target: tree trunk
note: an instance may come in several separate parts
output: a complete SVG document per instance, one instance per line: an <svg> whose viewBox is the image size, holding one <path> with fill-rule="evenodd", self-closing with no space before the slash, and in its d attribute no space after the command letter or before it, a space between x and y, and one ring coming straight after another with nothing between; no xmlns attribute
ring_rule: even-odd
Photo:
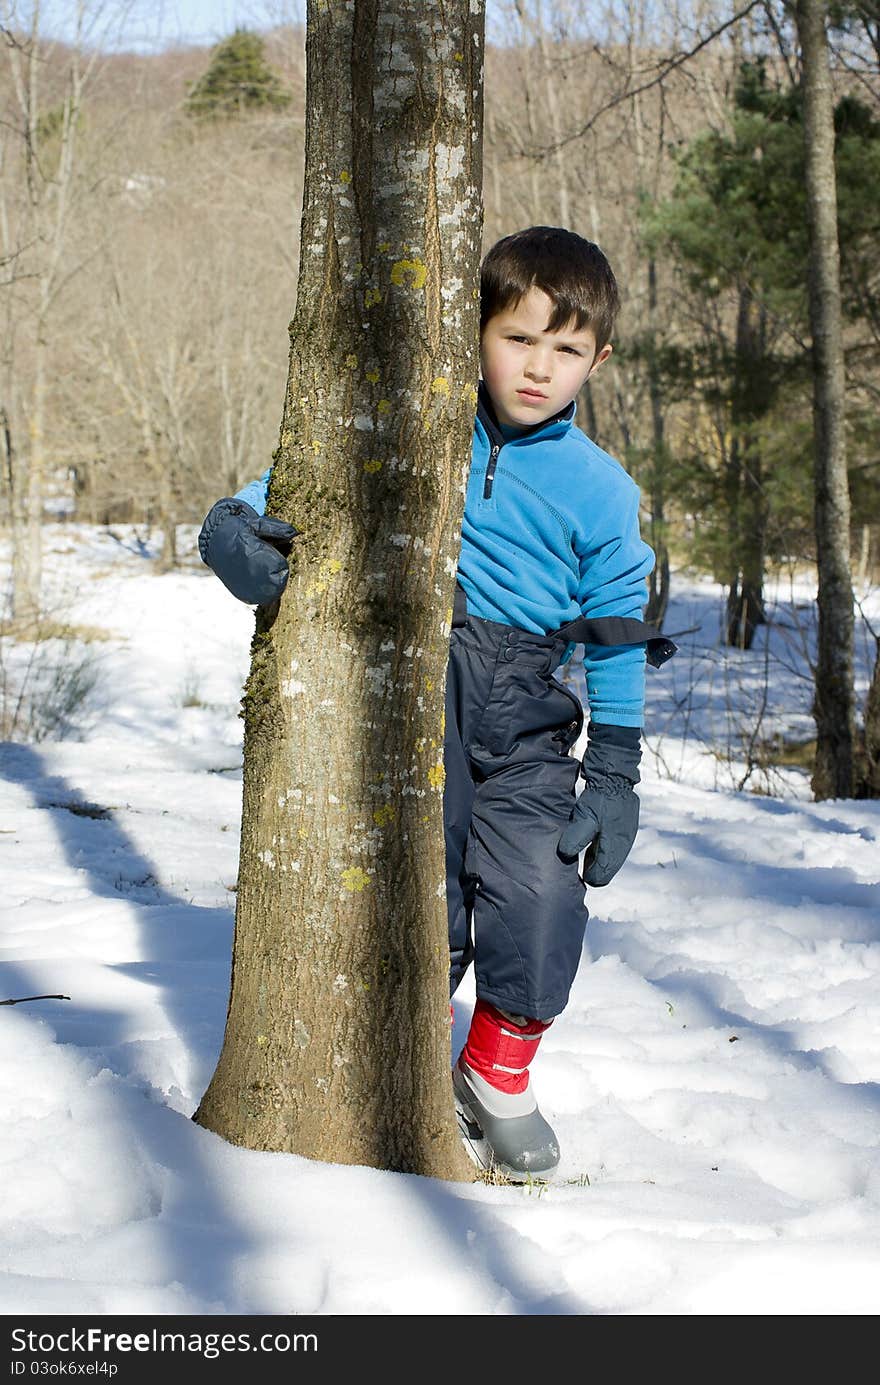
<svg viewBox="0 0 880 1385"><path fill-rule="evenodd" d="M553 181L558 203L558 225L567 228L571 227L571 211L569 191L569 170L570 158L562 144L562 125L560 117L559 88L565 80L565 74L548 45L544 20L542 0L535 0L534 31L542 65L541 80L543 89L542 98L549 120L551 142L550 163L553 173Z"/></svg>
<svg viewBox="0 0 880 1385"><path fill-rule="evenodd" d="M340 7L309 0L306 171L300 275L284 413L268 508L298 525L294 569L281 605L259 613L245 700L244 804L232 987L223 1052L195 1119L237 1144L460 1180L474 1176L458 1138L451 1100L447 929L442 811L445 665L476 397L481 199L483 12L476 0L426 7L418 0L362 0Z"/></svg>
<svg viewBox="0 0 880 1385"><path fill-rule="evenodd" d="M859 740L855 771L853 796L857 798L880 798L880 638L875 638L874 664L872 678L865 703L864 724Z"/></svg>
<svg viewBox="0 0 880 1385"><path fill-rule="evenodd" d="M807 208L810 240L809 299L814 388L815 518L818 570L818 646L813 708L817 731L817 748L812 783L815 799L851 796L853 786L854 687L853 670L853 600L850 561L850 510L845 443L845 392L834 149L833 102L825 26L827 8L823 0L798 0L795 11L801 51L806 163Z"/></svg>
<svg viewBox="0 0 880 1385"><path fill-rule="evenodd" d="M29 559L26 495L27 475L21 460L14 450L10 420L5 408L0 411L2 426L3 456L3 489L7 492L10 521L12 589L10 615L26 627L32 625L39 612L29 608L29 594L31 590Z"/></svg>
<svg viewBox="0 0 880 1385"><path fill-rule="evenodd" d="M178 563L175 501L171 460L167 453L163 461L156 455L158 449L154 450L156 456L155 469L157 484L156 490L158 527L161 535L161 546L156 564L156 573L163 574L172 571Z"/></svg>
<svg viewBox="0 0 880 1385"><path fill-rule="evenodd" d="M735 352L735 371L731 408L732 439L726 487L728 509L729 567L726 641L729 646L751 649L756 627L765 621L763 603L763 581L766 541L767 507L764 493L760 449L754 426L755 419L761 417L767 409L766 318L747 283L742 284L739 291Z"/></svg>
<svg viewBox="0 0 880 1385"><path fill-rule="evenodd" d="M529 198L529 211L528 220L533 224L544 224L545 202L541 190L539 176L540 162L534 152L540 141L540 132L536 121L534 108L535 96L533 89L533 59L529 43L523 41L521 57L523 68L522 93L522 104L525 112L528 137L528 151L527 155ZM515 8L520 22L522 37L526 39L528 20L521 0L515 0Z"/></svg>
<svg viewBox="0 0 880 1385"><path fill-rule="evenodd" d="M12 521L13 563L12 613L17 625L24 629L31 629L39 623L42 570L42 519L45 463L45 387L47 340L43 320L38 323L35 346L34 378L28 413L28 447L26 457L16 457L13 467Z"/></svg>
<svg viewBox="0 0 880 1385"><path fill-rule="evenodd" d="M670 593L670 571L669 550L666 542L665 507L665 476L667 457L665 441L665 421L662 384L656 353L657 312L658 308L656 262L652 255L648 262L648 302L650 330L648 357L648 380L652 426L652 452L650 504L651 508L650 542L655 553L656 561L649 578L649 596L645 611L645 620L661 627L667 611Z"/></svg>

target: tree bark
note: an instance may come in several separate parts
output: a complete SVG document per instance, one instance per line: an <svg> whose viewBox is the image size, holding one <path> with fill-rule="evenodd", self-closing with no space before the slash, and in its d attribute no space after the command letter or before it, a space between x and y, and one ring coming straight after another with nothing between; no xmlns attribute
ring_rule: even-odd
<svg viewBox="0 0 880 1385"><path fill-rule="evenodd" d="M168 573L176 567L178 561L176 515L171 458L166 458L165 465L159 465L157 469L157 485L156 500L158 527L161 537L161 546L156 563L156 571L160 574Z"/></svg>
<svg viewBox="0 0 880 1385"><path fill-rule="evenodd" d="M853 795L857 798L880 798L880 638L874 637L874 661L873 674L866 698L863 727L858 740Z"/></svg>
<svg viewBox="0 0 880 1385"><path fill-rule="evenodd" d="M543 10L543 0L534 0L534 32L542 66L541 78L543 87L542 100L548 115L551 141L550 165L553 171L553 184L557 199L559 227L571 228L571 204L569 192L569 172L570 160L562 143L562 124L560 116L559 87L565 80L565 73L559 67L548 45ZM522 6L518 5L518 11L522 12Z"/></svg>
<svg viewBox="0 0 880 1385"><path fill-rule="evenodd" d="M476 0L426 7L418 0L359 0L343 7L309 0L306 166L300 275L284 413L268 508L298 525L294 569L280 607L259 612L245 700L244 806L231 996L223 1052L195 1119L237 1144L460 1180L474 1177L457 1135L451 1099L447 929L442 815L444 687L451 610L476 397L481 197L483 12Z"/></svg>
<svg viewBox="0 0 880 1385"><path fill-rule="evenodd" d="M670 594L670 563L666 535L665 508L665 476L667 460L662 384L656 352L658 307L656 261L652 254L648 262L648 308L650 328L647 367L652 429L652 459L650 471L650 542L655 554L655 564L649 578L649 592L644 619L661 627L666 615Z"/></svg>
<svg viewBox="0 0 880 1385"><path fill-rule="evenodd" d="M806 164L807 208L810 240L809 304L812 341L815 474L815 522L818 570L818 645L813 707L817 731L817 749L812 784L815 799L851 796L853 785L854 689L853 666L853 600L850 561L850 512L845 439L845 388L834 150L833 100L825 24L827 7L823 0L798 0L795 10L801 52Z"/></svg>
<svg viewBox="0 0 880 1385"><path fill-rule="evenodd" d="M726 494L728 503L729 569L727 608L727 644L750 650L757 626L764 622L763 585L768 510L764 493L760 447L755 428L755 420L763 415L767 407L766 314L757 302L750 287L744 283L739 290L735 351L735 375L731 408L732 439L727 472Z"/></svg>

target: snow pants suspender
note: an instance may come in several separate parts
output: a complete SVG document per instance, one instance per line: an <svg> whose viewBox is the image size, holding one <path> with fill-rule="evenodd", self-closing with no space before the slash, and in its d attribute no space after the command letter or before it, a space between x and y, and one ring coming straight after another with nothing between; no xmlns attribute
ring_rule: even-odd
<svg viewBox="0 0 880 1385"><path fill-rule="evenodd" d="M647 662L653 667L659 668L678 651L671 637L664 635L656 625L629 617L610 616L593 618L579 617L550 634L564 639L566 643L588 643L608 646L645 645ZM464 589L456 583L453 613L453 628L464 623L467 618L467 603Z"/></svg>

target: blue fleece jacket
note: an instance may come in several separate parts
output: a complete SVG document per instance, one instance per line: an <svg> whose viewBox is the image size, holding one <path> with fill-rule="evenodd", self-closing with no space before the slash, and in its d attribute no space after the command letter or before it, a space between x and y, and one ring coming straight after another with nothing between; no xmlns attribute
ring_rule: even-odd
<svg viewBox="0 0 880 1385"><path fill-rule="evenodd" d="M654 552L639 538L639 489L620 465L574 425L575 403L554 418L509 437L500 429L485 388L481 385L464 513L458 575L472 615L545 635L581 615L641 617L646 597L645 579L654 566ZM591 718L598 723L641 727L644 699L645 647L586 645L584 659ZM238 497L264 514L270 471L238 492Z"/></svg>

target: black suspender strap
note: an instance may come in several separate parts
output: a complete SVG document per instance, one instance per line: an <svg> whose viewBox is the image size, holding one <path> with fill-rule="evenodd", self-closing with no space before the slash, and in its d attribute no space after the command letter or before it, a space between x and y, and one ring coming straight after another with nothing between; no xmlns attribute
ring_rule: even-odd
<svg viewBox="0 0 880 1385"><path fill-rule="evenodd" d="M676 653L678 646L656 626L634 618L613 616L589 618L582 616L547 634L568 642L612 646L628 646L644 645L646 649L646 660L652 667L659 668ZM461 585L456 583L452 624L454 628L464 625L468 615L466 595ZM676 634L692 633L683 631Z"/></svg>
<svg viewBox="0 0 880 1385"><path fill-rule="evenodd" d="M571 642L609 646L645 645L646 650L646 660L652 667L659 668L676 653L678 646L655 625L630 617L607 616L594 618L580 617L568 623L553 633Z"/></svg>
<svg viewBox="0 0 880 1385"><path fill-rule="evenodd" d="M456 581L454 600L452 623L453 628L461 627L466 623L468 614L466 594L462 586Z"/></svg>

